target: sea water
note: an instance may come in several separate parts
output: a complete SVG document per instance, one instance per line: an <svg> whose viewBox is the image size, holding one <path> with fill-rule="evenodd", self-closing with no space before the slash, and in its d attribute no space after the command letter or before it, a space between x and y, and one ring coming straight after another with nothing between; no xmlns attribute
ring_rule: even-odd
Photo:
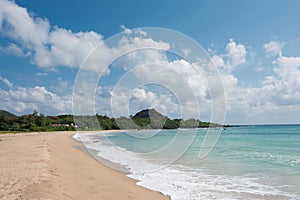
<svg viewBox="0 0 300 200"><path fill-rule="evenodd" d="M277 125L275 126L245 126L228 128L224 129L212 151L205 158L199 158L199 152L208 129L153 130L127 131L121 132L76 134L75 138L82 141L88 150L105 164L111 167L121 170L126 169L129 177L137 180L139 185L162 193L170 196L172 200L215 199L300 199L300 125ZM116 164L123 167L119 169Z"/></svg>

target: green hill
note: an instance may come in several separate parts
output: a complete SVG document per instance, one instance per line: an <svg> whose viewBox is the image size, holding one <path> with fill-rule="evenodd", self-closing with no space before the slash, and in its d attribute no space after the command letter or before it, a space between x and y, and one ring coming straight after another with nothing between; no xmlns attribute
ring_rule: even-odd
<svg viewBox="0 0 300 200"><path fill-rule="evenodd" d="M0 110L0 115L3 115L9 117L14 117L17 116L9 112L4 110Z"/></svg>
<svg viewBox="0 0 300 200"><path fill-rule="evenodd" d="M203 122L198 119L171 119L165 116L153 109L146 109L137 113L133 116L127 117L111 118L105 115L96 115L97 119L99 123L95 123L94 116L77 116L69 115L49 116L39 113L35 111L31 114L17 116L5 110L0 110L0 131L18 131L22 132L33 131L64 131L85 130L98 130L127 129L166 129L189 128L223 127L222 125L216 124L211 124L208 122ZM77 121L74 121L74 117L76 117Z"/></svg>
<svg viewBox="0 0 300 200"><path fill-rule="evenodd" d="M162 114L158 112L154 109L147 109L143 110L135 114L133 118L148 118L161 119L165 118Z"/></svg>
<svg viewBox="0 0 300 200"><path fill-rule="evenodd" d="M162 114L158 112L154 109L145 109L135 114L132 118L132 119L135 123L137 125L141 128L152 129L152 128L156 129L159 128L163 128L164 124L167 119L168 118L162 115Z"/></svg>

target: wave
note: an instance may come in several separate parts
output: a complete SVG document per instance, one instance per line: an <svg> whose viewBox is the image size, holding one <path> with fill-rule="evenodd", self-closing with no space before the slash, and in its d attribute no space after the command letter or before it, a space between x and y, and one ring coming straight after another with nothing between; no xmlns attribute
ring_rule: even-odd
<svg viewBox="0 0 300 200"><path fill-rule="evenodd" d="M115 169L122 171L126 168L129 172L128 177L138 180L137 184L146 188L157 191L170 196L172 200L215 199L300 199L296 195L289 193L271 185L260 183L261 175L256 174L239 176L232 176L221 174L209 174L204 170L200 168L194 168L183 165L174 165L167 166L167 162L164 163L163 159L152 158L152 159L111 144L106 138L107 137L96 133L90 133L88 134L78 134L74 135L75 139L80 140L85 144L86 148L90 149L92 154L97 157L106 165ZM257 157L266 158L273 158L269 155L259 154L255 155ZM255 156L253 155L239 155L245 158ZM119 168L110 162L116 163L122 167ZM298 165L299 161L289 161L294 162ZM105 161L109 159L109 163Z"/></svg>
<svg viewBox="0 0 300 200"><path fill-rule="evenodd" d="M236 151L238 152L234 152L231 156L236 158L239 159L247 160L252 161L258 161L267 162L271 164L272 165L281 165L293 167L299 167L300 165L300 158L299 156L291 155L283 155L267 152L259 152L255 151L247 152L242 152Z"/></svg>

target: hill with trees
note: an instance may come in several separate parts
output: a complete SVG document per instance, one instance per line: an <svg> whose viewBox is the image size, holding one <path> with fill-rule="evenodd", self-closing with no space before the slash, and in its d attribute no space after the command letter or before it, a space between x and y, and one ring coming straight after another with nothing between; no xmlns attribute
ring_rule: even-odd
<svg viewBox="0 0 300 200"><path fill-rule="evenodd" d="M9 117L14 117L15 115L9 112L4 110L0 110L0 115L3 115Z"/></svg>
<svg viewBox="0 0 300 200"><path fill-rule="evenodd" d="M4 110L1 110L0 115L0 131L8 132L12 131L16 132L53 131L63 131L86 130L108 130L131 129L166 129L189 128L197 128L220 127L224 125L208 123L210 122L203 122L197 119L171 119L165 116L153 109L146 109L137 113L133 116L127 117L111 118L105 115L87 116L60 115L56 116L46 116L43 114L35 111L31 114L17 116Z"/></svg>

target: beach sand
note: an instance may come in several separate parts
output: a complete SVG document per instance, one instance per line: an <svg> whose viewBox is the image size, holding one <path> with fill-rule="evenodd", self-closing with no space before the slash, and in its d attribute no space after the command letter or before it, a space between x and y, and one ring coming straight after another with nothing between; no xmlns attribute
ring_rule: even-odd
<svg viewBox="0 0 300 200"><path fill-rule="evenodd" d="M86 152L82 150L82 144L76 141L71 138L72 132L58 132L54 133L4 134L0 135L0 154L1 158L0 167L0 199L55 199L79 199L124 200L139 199L152 200L169 199L168 197L161 194L136 185L136 181L125 176L124 174L109 168L105 166L91 156Z"/></svg>

